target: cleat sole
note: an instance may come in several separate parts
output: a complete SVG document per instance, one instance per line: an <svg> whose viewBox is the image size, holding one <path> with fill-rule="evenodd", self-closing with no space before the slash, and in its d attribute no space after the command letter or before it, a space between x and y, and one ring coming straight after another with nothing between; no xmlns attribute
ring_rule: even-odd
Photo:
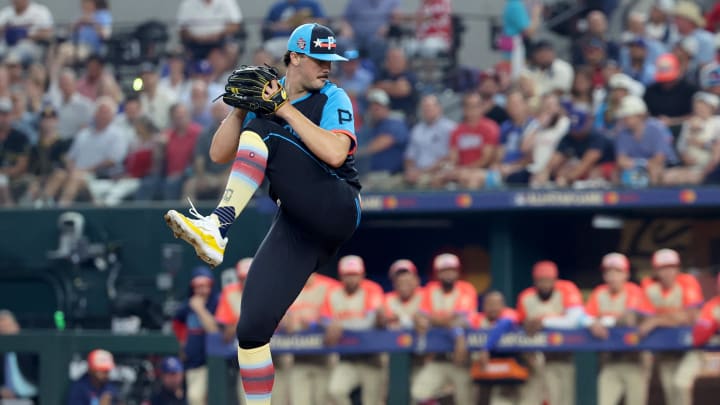
<svg viewBox="0 0 720 405"><path fill-rule="evenodd" d="M169 227L172 231L175 238L180 238L195 248L195 252L198 257L212 268L217 267L222 261L222 259L219 260L208 255L204 251L202 247L202 240L197 235L186 228L178 212L174 210L169 210L164 216L164 218Z"/></svg>

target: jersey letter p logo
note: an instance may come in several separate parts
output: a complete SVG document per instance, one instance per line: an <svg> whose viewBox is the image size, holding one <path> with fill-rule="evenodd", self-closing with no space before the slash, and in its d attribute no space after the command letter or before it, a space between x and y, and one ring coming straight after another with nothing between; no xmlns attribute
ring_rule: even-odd
<svg viewBox="0 0 720 405"><path fill-rule="evenodd" d="M338 114L338 120L339 124L342 124L346 122L352 122L353 120L352 113L349 111L343 109L339 109L337 110Z"/></svg>

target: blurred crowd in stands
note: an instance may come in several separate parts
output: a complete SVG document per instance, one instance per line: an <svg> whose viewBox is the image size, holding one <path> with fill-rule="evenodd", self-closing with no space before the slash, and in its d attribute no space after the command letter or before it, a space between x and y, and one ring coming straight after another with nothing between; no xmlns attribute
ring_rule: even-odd
<svg viewBox="0 0 720 405"><path fill-rule="evenodd" d="M246 29L239 3L233 0L184 0L179 3L175 26L152 21L139 25L130 37L116 33L107 0L78 0L78 19L65 30L55 26L49 8L31 0L14 0L0 11L3 38L0 69L0 206L66 206L80 200L106 206L132 200L216 199L224 188L228 167L212 163L206 154L214 131L228 111L215 97L221 93L228 74L240 63L276 65L282 72L287 36L296 25L313 20L331 25L337 34L337 47L351 61L334 66L332 78L353 99L359 144L356 154L365 190L426 189L491 189L513 186L537 188L684 185L720 182L720 119L720 67L716 31L720 4L703 10L697 2L665 0L650 3L648 10L629 10L622 32L609 32L608 10L587 8L571 29L567 48L543 31L545 11L541 2L506 1L501 32L491 40L502 61L492 66L464 66L459 63L458 49L470 50L460 17L454 14L450 0L423 0L414 13L401 12L400 0L365 1L349 0L341 17L326 16L321 3L311 0L279 0L270 5L261 27L261 46L245 50ZM140 55L129 59L125 47L130 39L139 40Z"/></svg>

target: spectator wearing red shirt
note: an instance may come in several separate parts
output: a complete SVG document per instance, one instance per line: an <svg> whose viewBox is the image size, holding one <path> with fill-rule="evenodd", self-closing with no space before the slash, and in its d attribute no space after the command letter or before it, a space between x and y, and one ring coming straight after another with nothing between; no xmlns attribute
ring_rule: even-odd
<svg viewBox="0 0 720 405"><path fill-rule="evenodd" d="M444 52L448 51L452 42L452 9L451 0L423 0L420 4L415 16L416 22L416 28L415 41L411 42L410 47L410 54L429 58L434 57Z"/></svg>
<svg viewBox="0 0 720 405"><path fill-rule="evenodd" d="M654 253L652 258L653 278L647 278L641 282L646 295L653 307L655 315L647 318L638 326L638 332L641 337L648 336L656 327L671 327L690 326L694 325L698 317L699 310L703 303L703 296L701 288L697 280L694 276L680 272L681 268L680 256L677 251L670 249L660 249ZM681 405L691 405L692 401L694 381L702 365L701 352L684 350L672 352L664 352L655 354L666 403Z"/></svg>
<svg viewBox="0 0 720 405"><path fill-rule="evenodd" d="M712 32L716 32L720 31L720 2L716 2L708 11L705 15L705 29Z"/></svg>
<svg viewBox="0 0 720 405"><path fill-rule="evenodd" d="M492 161L496 151L500 136L500 131L497 124L484 116L483 100L477 92L466 94L463 101L463 109L464 119L455 129L450 136L449 163L446 169L438 173L432 184L436 187L441 187L450 182L458 182L461 186L472 189L480 188L484 185L488 167Z"/></svg>
<svg viewBox="0 0 720 405"><path fill-rule="evenodd" d="M171 122L165 136L166 140L165 161L166 159L165 176L162 192L163 199L168 200L175 200L180 198L182 185L186 179L188 172L193 162L193 155L198 137L202 131L202 127L198 124L191 121L190 113L185 105L179 104L175 104L170 109Z"/></svg>

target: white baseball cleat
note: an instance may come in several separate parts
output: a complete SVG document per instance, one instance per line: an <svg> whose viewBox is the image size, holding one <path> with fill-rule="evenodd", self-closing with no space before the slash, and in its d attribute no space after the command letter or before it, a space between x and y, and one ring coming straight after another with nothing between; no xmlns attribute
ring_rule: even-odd
<svg viewBox="0 0 720 405"><path fill-rule="evenodd" d="M172 230L175 237L183 239L194 247L198 257L212 267L216 267L223 261L224 253L228 240L222 237L219 230L220 224L216 216L201 216L191 203L190 213L196 218L194 219L189 218L174 210L168 211L164 216L168 225Z"/></svg>

